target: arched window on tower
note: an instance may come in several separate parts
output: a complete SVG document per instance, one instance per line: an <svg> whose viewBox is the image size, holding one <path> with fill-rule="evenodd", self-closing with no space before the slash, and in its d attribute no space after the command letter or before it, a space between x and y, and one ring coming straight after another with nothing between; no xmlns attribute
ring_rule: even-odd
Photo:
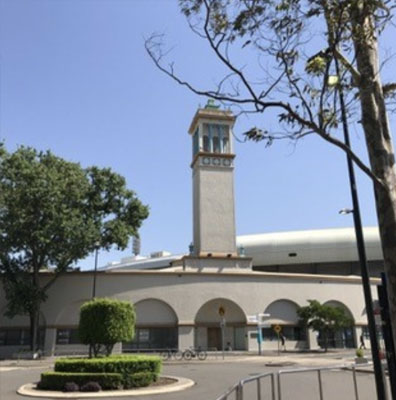
<svg viewBox="0 0 396 400"><path fill-rule="evenodd" d="M208 135L204 135L203 138L203 151L205 152L209 152L210 150L210 142L209 137Z"/></svg>
<svg viewBox="0 0 396 400"><path fill-rule="evenodd" d="M215 153L219 153L221 152L220 147L220 140L218 135L216 134L215 134L212 139L213 141L213 152Z"/></svg>
<svg viewBox="0 0 396 400"><path fill-rule="evenodd" d="M221 136L222 144L221 142L222 153L230 153L229 130L228 132L228 126L221 126Z"/></svg>

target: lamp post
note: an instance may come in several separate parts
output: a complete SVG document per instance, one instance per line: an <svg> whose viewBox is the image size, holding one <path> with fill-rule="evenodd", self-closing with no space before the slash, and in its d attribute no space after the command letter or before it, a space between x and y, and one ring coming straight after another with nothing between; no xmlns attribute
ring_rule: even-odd
<svg viewBox="0 0 396 400"><path fill-rule="evenodd" d="M374 367L377 396L378 400L387 400L387 395L383 371L379 354L379 347L376 332L373 305L368 268L365 249L363 232L355 177L352 159L347 153L347 161L352 201L352 210L348 209L344 209L339 212L343 214L353 213L353 216L355 233L356 237L359 260L361 269L363 289L368 322L371 350ZM335 64L339 87L339 95L341 114L345 145L350 149L350 145L349 132L343 91L339 77L340 75L338 60L335 56Z"/></svg>
<svg viewBox="0 0 396 400"><path fill-rule="evenodd" d="M92 298L95 298L96 296L96 282L97 274L98 256L98 252L100 243L96 241L95 246L95 259L94 270L93 283L92 294Z"/></svg>

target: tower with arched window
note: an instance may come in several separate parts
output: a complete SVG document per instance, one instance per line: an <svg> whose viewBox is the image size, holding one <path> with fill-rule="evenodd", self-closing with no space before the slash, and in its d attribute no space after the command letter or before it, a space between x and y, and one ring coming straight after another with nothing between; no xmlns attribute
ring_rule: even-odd
<svg viewBox="0 0 396 400"><path fill-rule="evenodd" d="M232 136L232 129L236 118L230 111L222 110L209 99L206 106L197 110L189 129L189 133L192 138L192 161L191 165L193 185L193 245L191 249L191 257L202 259L212 258L221 259L228 259L227 266L248 266L247 260L241 265L241 259L238 255L236 245L234 194L234 158ZM235 259L240 260L236 264Z"/></svg>

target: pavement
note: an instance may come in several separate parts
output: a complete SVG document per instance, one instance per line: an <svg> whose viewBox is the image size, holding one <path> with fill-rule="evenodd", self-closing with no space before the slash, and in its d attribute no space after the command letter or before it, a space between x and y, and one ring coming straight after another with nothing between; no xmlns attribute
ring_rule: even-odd
<svg viewBox="0 0 396 400"><path fill-rule="evenodd" d="M180 360L182 361L171 360L163 362L163 365L201 363L216 363L251 362L284 364L297 365L326 366L347 363L353 363L355 358L355 349L347 350L342 350L330 350L326 353L322 351L283 351L278 353L277 351L263 351L261 355L250 352L226 352L223 359L221 352L213 353L208 353L208 358L204 361L192 359L191 361ZM58 357L46 357L38 360L22 359L15 360L11 359L7 360L0 360L0 372L9 371L17 369L36 368L34 369L52 368L55 361Z"/></svg>
<svg viewBox="0 0 396 400"><path fill-rule="evenodd" d="M164 362L163 373L169 376L183 377L195 382L195 385L183 391L171 393L161 392L161 400L199 400L203 399L214 400L239 380L265 372L284 370L288 368L349 365L354 363L355 354L353 350L337 351L332 350L327 353L319 352L311 352L303 353L287 352L278 354L277 352L264 352L261 356L249 353L226 353L223 361L221 354L211 355L204 361L195 360L189 361L170 361ZM30 382L38 382L41 372L52 369L55 358L50 358L38 360L6 360L0 361L0 400L23 400L16 392L17 389ZM332 394L331 398L336 398L340 400L349 400L353 394L351 390L352 386L351 374L346 371L337 371L326 373L326 379L323 390L329 390ZM298 398L310 399L310 390L317 391L316 387L317 381L316 375L303 374L284 376L284 388L285 398L294 398L285 396L289 391L292 396L298 387L304 395ZM359 374L359 390L361 390L360 399L372 400L375 389L373 374ZM138 393L135 399L150 400L158 400L160 395L152 393ZM114 398L111 393L102 393L102 400ZM56 398L48 393L46 399ZM99 398L98 394L93 398ZM337 397L332 397L338 393Z"/></svg>

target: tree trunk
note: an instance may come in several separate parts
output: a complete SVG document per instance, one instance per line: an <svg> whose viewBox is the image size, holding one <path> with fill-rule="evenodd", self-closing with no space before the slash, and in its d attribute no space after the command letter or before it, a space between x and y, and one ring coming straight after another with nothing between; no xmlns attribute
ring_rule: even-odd
<svg viewBox="0 0 396 400"><path fill-rule="evenodd" d="M40 304L40 300L35 296L31 301L29 316L30 318L30 331L31 335L30 340L30 349L34 354L38 349L38 336L39 326ZM39 279L38 275L39 267L35 266L32 275L32 281L33 287L39 288Z"/></svg>
<svg viewBox="0 0 396 400"><path fill-rule="evenodd" d="M374 31L372 20L364 8L355 11L354 20L355 26L360 30L354 40L355 52L358 70L361 76L359 84L359 88L362 113L362 121L372 172L383 182L383 186L376 184L374 188L376 201L376 209L377 213L386 274L389 289L388 293L392 326L392 336L396 344L396 213L396 181L394 153L392 140L381 83L379 69L377 41Z"/></svg>
<svg viewBox="0 0 396 400"><path fill-rule="evenodd" d="M327 352L328 350L328 333L326 329L323 331L324 339L324 352Z"/></svg>
<svg viewBox="0 0 396 400"><path fill-rule="evenodd" d="M39 312L35 310L30 313L29 318L30 316L30 349L33 353L37 351L38 349L38 340L39 320Z"/></svg>

